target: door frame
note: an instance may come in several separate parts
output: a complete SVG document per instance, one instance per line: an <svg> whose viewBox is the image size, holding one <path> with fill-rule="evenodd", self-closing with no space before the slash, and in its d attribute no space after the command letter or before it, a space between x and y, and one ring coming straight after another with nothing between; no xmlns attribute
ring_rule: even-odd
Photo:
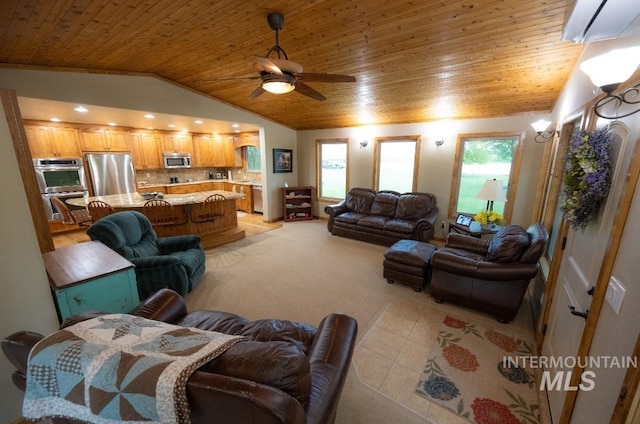
<svg viewBox="0 0 640 424"><path fill-rule="evenodd" d="M592 345L601 311L605 301L605 295L615 262L635 191L640 174L640 141L634 147L632 158L627 172L618 178L624 178L619 205L612 224L612 229L608 239L608 244L595 282L593 295L584 329L576 355L577 359L576 364L572 371L571 386L578 387L583 369L580 364L584 364ZM559 236L556 242L556 246L550 267L549 278L545 293L547 300L543 316L542 328L546 328L553 302L553 295L556 291L558 273L563 254L562 245L569 228L567 221L563 218ZM571 419L579 391L579 390L567 392L560 417L560 423L568 423ZM635 397L638 390L638 384L628 387L623 384L621 392L630 403ZM595 125L595 119L593 115L592 102L586 104L590 115L585 128L590 131ZM628 405L625 405L626 409L620 410L617 405L614 414L629 415ZM539 341L538 348L540 351L545 336L543 330Z"/></svg>
<svg viewBox="0 0 640 424"><path fill-rule="evenodd" d="M551 229L548 220L555 215L561 195L562 181L566 160L563 156L568 149L576 125L582 131L586 123L585 116L589 113L586 106L567 116L563 122L560 131L559 141L555 145L555 150L548 153L555 157L554 172L560 173L559 180L545 185L550 193L545 193L546 201L540 203L536 219L544 224L546 229L551 233ZM545 249L543 260L549 261L548 273L544 292L545 303L540 324L535 326L537 347L537 353L541 354L544 339L549 320L557 284L558 275L562 261L566 239L569 229L569 224L562 214L560 221L554 224L558 226L558 232L553 249L553 257L548 257L549 247ZM544 169L548 171L552 164ZM550 180L554 177L550 176Z"/></svg>

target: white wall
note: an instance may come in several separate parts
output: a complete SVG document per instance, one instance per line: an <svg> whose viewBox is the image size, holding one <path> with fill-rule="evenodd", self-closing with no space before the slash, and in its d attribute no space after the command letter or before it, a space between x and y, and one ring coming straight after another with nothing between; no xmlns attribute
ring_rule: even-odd
<svg viewBox="0 0 640 424"><path fill-rule="evenodd" d="M0 209L0 232L2 239L0 258L0 267L2 271L0 305L1 316L0 323L0 339L20 330L31 330L45 335L57 329L58 322L35 232L28 209L28 205L3 108L0 103L0 167L3 183L0 189L0 197L3 203ZM0 422L8 423L21 416L22 392L10 383L14 368L3 355L0 360Z"/></svg>
<svg viewBox="0 0 640 424"><path fill-rule="evenodd" d="M637 338L640 333L640 310L637 306L640 302L640 286L637 279L640 274L640 265L637 252L637 241L640 234L640 190L636 186L634 198L614 266L612 275L621 282L626 289L626 294L620 314L616 315L608 303L604 304L600 316L589 355L593 357L611 356L624 357L631 355ZM579 391L571 422L576 424L581 423L609 423L627 369L622 368L599 368L590 370L596 373L593 391ZM577 68L566 86L553 113L554 118L562 120L567 115L581 108L583 104L594 97L594 87L586 75ZM623 39L593 43L584 50L583 60L609 51L613 49L640 45L640 35ZM640 141L640 112L622 120L630 129L629 142L635 145L637 155ZM626 172L622 172L621 178L626 178Z"/></svg>
<svg viewBox="0 0 640 424"><path fill-rule="evenodd" d="M374 137L420 135L422 139L417 191L435 194L439 211L438 224L447 217L457 140L459 134L502 132L525 132L523 159L519 176L518 189L515 199L508 199L514 202L514 210L511 223L527 227L532 221L532 210L537 188L539 170L545 145L533 141L535 134L530 124L539 119L549 119L549 114L532 114L486 119L439 121L426 123L342 128L327 130L299 131L298 136L298 151L305 166L299 177L299 184L315 186L316 139L349 138L349 187L373 187L373 142ZM324 204L318 204L315 213L324 217ZM366 148L360 149L359 142L366 138L370 143ZM444 144L438 148L435 144L435 139L445 138ZM436 229L436 237L442 237L440 231Z"/></svg>

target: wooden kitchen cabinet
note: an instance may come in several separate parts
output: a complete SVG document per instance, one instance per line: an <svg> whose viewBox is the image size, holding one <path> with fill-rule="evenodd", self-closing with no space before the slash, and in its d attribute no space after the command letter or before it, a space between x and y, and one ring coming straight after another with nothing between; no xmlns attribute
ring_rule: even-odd
<svg viewBox="0 0 640 424"><path fill-rule="evenodd" d="M180 184L168 185L166 186L167 194L186 194L201 191L200 185L202 184L196 183L192 184Z"/></svg>
<svg viewBox="0 0 640 424"><path fill-rule="evenodd" d="M234 166L234 162L233 139L229 137L216 137L205 134L193 134L194 160L194 166L201 167L213 166L214 167L230 167Z"/></svg>
<svg viewBox="0 0 640 424"><path fill-rule="evenodd" d="M162 153L160 150L159 142L156 137L153 131L147 131L142 130L138 131L133 131L129 132L130 148L135 170L159 169L163 169L162 158Z"/></svg>
<svg viewBox="0 0 640 424"><path fill-rule="evenodd" d="M100 242L91 241L67 246L43 254L43 259L52 291L53 291L60 320L84 311L97 310L113 313L127 313L140 303L133 264Z"/></svg>
<svg viewBox="0 0 640 424"><path fill-rule="evenodd" d="M236 200L237 210L243 211L247 213L253 213L253 200L252 187L249 185L242 185L239 190L242 194L243 189L245 196L242 198Z"/></svg>
<svg viewBox="0 0 640 424"><path fill-rule="evenodd" d="M140 193L144 193L159 192L166 193L166 190L167 186L163 185L143 185L145 186L140 186L137 188L137 192Z"/></svg>
<svg viewBox="0 0 640 424"><path fill-rule="evenodd" d="M234 186L236 192L244 194L244 197L236 199L236 209L242 211L249 213L253 213L253 199L252 186L249 184L242 184L231 182L225 182L225 191L233 191Z"/></svg>
<svg viewBox="0 0 640 424"><path fill-rule="evenodd" d="M235 166L234 150L233 139L229 137L224 137L219 139L214 140L213 153L214 151L214 166L225 167L231 167Z"/></svg>
<svg viewBox="0 0 640 424"><path fill-rule="evenodd" d="M70 127L36 124L29 124L25 123L25 130L32 158L66 157L82 157L80 146L80 138L78 129Z"/></svg>
<svg viewBox="0 0 640 424"><path fill-rule="evenodd" d="M128 140L128 132L119 130L106 129L102 128L98 128L96 129L83 129L81 132L81 145L83 151L94 152L102 152L106 151L111 152L130 152L130 146Z"/></svg>
<svg viewBox="0 0 640 424"><path fill-rule="evenodd" d="M206 182L200 184L201 186L201 191L224 190L225 190L225 183L223 182Z"/></svg>
<svg viewBox="0 0 640 424"><path fill-rule="evenodd" d="M192 159L192 166L201 167L214 166L213 147L213 135L194 133L192 137L194 156Z"/></svg>
<svg viewBox="0 0 640 424"><path fill-rule="evenodd" d="M161 153L188 153L192 155L194 154L192 135L188 133L159 132L158 133L161 139L162 151Z"/></svg>

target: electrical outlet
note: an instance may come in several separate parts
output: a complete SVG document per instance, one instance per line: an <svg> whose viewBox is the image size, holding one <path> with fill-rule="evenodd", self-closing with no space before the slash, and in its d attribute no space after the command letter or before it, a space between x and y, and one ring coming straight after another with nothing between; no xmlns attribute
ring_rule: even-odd
<svg viewBox="0 0 640 424"><path fill-rule="evenodd" d="M441 226L442 229L446 228L445 227L445 222L443 219Z"/></svg>

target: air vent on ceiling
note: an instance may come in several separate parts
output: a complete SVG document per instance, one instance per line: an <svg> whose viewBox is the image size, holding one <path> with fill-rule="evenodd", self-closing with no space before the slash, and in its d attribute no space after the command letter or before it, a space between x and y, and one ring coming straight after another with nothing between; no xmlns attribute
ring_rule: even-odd
<svg viewBox="0 0 640 424"><path fill-rule="evenodd" d="M562 39L580 43L619 38L630 35L640 30L640 1L634 0L567 0L567 8L565 16L565 24Z"/></svg>

